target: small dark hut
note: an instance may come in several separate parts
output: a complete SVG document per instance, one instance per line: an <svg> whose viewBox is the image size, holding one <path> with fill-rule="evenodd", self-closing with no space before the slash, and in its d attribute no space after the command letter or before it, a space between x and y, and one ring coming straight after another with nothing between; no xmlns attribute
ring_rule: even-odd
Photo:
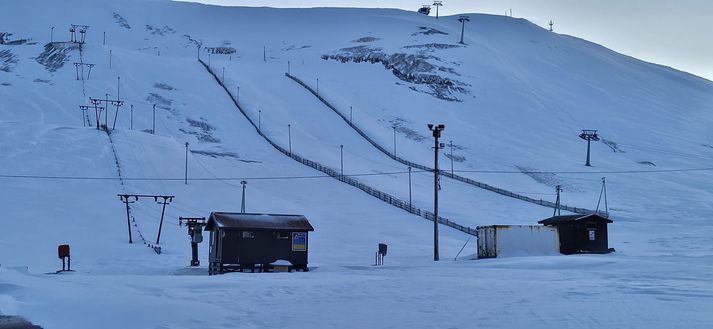
<svg viewBox="0 0 713 329"><path fill-rule="evenodd" d="M546 226L552 226L557 228L560 242L560 253L565 254L588 253L607 253L611 251L608 246L608 232L607 225L614 222L607 218L594 214L580 215L571 215L555 216L537 222Z"/></svg>
<svg viewBox="0 0 713 329"><path fill-rule="evenodd" d="M273 270L273 263L282 260L290 263L288 271L297 270L308 271L308 232L315 230L303 215L292 215L212 212L206 224L205 230L210 232L209 255L209 274L220 274L232 271L241 271L245 270L267 272Z"/></svg>

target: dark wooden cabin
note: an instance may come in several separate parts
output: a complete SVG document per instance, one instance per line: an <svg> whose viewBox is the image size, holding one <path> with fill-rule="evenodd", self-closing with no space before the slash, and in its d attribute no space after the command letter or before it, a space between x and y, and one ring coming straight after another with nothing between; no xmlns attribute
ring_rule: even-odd
<svg viewBox="0 0 713 329"><path fill-rule="evenodd" d="M299 215L212 212L206 224L205 230L210 232L209 249L209 274L220 274L231 271L258 270L264 272L272 270L274 263L279 260L287 261L291 264L287 269L308 271L308 232L315 231L306 217Z"/></svg>
<svg viewBox="0 0 713 329"><path fill-rule="evenodd" d="M538 222L547 226L557 227L560 244L560 253L565 254L588 253L606 253L610 252L608 245L608 232L607 225L614 222L610 219L594 214L580 215L570 215L556 216L545 219Z"/></svg>

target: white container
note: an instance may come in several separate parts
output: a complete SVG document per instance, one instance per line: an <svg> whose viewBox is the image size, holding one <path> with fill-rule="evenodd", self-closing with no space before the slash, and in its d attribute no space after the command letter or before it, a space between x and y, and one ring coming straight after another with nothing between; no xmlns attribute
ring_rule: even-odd
<svg viewBox="0 0 713 329"><path fill-rule="evenodd" d="M477 227L478 247L478 258L487 258L544 255L554 255L559 254L559 239L557 229L554 227L535 225L493 225L491 226L483 226Z"/></svg>

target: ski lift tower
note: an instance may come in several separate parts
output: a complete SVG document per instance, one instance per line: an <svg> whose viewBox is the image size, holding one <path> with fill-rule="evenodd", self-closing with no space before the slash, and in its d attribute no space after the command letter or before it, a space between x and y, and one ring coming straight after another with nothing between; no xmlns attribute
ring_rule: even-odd
<svg viewBox="0 0 713 329"><path fill-rule="evenodd" d="M582 133L578 136L581 138L587 141L587 155L586 162L585 166L591 166L590 161L590 149L591 141L599 141L600 139L597 133L597 130L582 130Z"/></svg>

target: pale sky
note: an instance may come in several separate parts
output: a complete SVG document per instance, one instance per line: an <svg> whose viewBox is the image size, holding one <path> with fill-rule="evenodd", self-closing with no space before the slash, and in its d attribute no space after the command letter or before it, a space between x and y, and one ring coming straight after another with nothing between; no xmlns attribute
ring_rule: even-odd
<svg viewBox="0 0 713 329"><path fill-rule="evenodd" d="M555 24L555 31L583 38L603 45L619 52L648 61L673 67L713 80L713 1L709 0L443 0L443 5L439 10L442 15L453 15L463 13L478 13L503 14L511 8L514 16L524 18L544 27L552 19ZM365 7L398 8L409 10L415 10L430 1L420 0L245 0L191 0L197 2L224 5L248 6L289 7Z"/></svg>

